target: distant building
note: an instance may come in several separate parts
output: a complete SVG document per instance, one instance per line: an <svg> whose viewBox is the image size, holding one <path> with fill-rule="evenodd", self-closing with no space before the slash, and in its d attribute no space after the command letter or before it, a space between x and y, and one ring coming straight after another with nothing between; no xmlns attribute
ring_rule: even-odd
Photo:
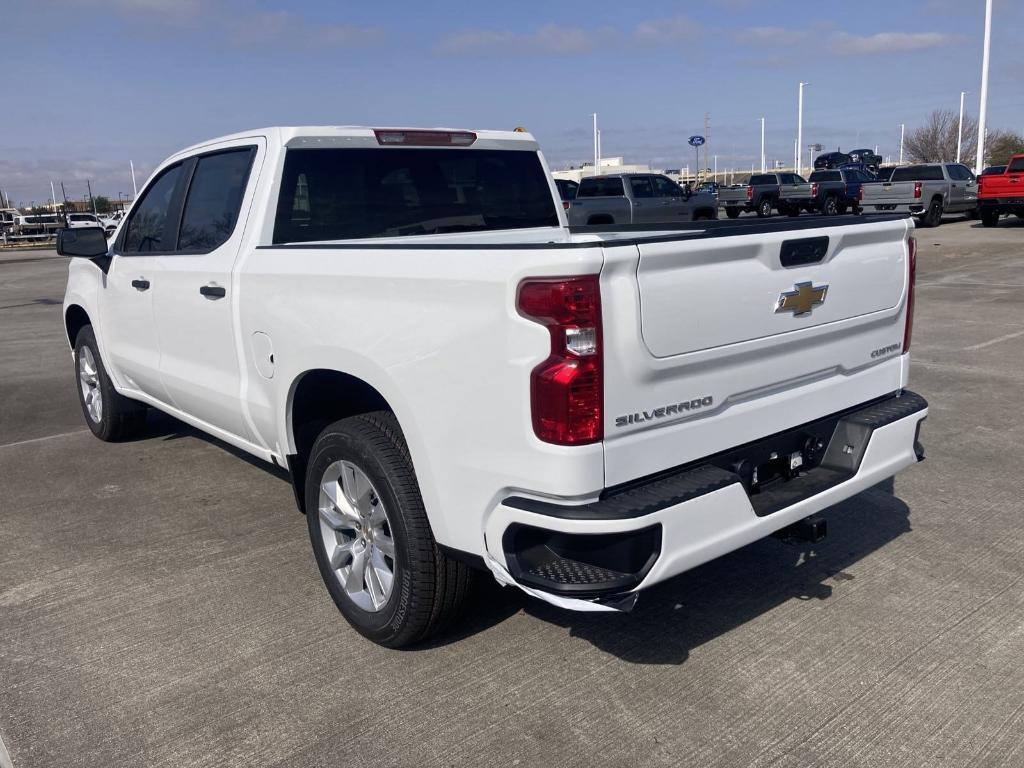
<svg viewBox="0 0 1024 768"><path fill-rule="evenodd" d="M579 167L553 171L552 176L557 179L571 180L578 183L582 178L607 173L651 173L650 165L626 164L623 157L600 158L600 164L598 173L594 172L594 162L585 162Z"/></svg>

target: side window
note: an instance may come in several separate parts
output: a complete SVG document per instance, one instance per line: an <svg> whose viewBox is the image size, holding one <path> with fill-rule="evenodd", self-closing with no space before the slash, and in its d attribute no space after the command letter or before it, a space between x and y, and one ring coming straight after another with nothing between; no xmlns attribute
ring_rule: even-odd
<svg viewBox="0 0 1024 768"><path fill-rule="evenodd" d="M173 237L173 232L167 232L169 210L183 167L179 164L165 170L144 193L141 200L129 219L126 226L122 249L126 253L156 252L173 250L174 244L168 241Z"/></svg>
<svg viewBox="0 0 1024 768"><path fill-rule="evenodd" d="M654 195L650 177L641 176L643 177L631 177L630 182L633 198L652 198Z"/></svg>
<svg viewBox="0 0 1024 768"><path fill-rule="evenodd" d="M653 180L656 196L661 197L678 197L682 196L682 189L668 178L661 176L654 176Z"/></svg>
<svg viewBox="0 0 1024 768"><path fill-rule="evenodd" d="M247 147L199 157L185 201L177 250L206 252L215 249L226 241L234 231L254 154L252 148Z"/></svg>

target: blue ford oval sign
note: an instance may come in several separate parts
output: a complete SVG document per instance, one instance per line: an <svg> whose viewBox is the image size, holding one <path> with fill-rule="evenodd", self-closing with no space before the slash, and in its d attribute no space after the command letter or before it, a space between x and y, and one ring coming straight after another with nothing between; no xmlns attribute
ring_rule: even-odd
<svg viewBox="0 0 1024 768"><path fill-rule="evenodd" d="M705 138L699 135L696 135L689 137L688 142L691 146L698 147L705 143Z"/></svg>

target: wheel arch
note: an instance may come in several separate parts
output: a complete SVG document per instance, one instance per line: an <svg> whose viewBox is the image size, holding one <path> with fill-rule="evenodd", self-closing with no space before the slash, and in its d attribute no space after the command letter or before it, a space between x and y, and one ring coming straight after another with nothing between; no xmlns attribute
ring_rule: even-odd
<svg viewBox="0 0 1024 768"><path fill-rule="evenodd" d="M308 457L316 438L325 426L337 420L375 411L386 410L398 416L392 404L373 384L357 376L331 368L317 368L304 371L294 378L289 388L286 407L286 424L288 443L287 461L297 505L301 512L305 512L305 479Z"/></svg>
<svg viewBox="0 0 1024 768"><path fill-rule="evenodd" d="M88 325L93 325L92 321L86 310L80 304L69 304L64 311L64 323L69 345L74 348L77 337L82 328Z"/></svg>

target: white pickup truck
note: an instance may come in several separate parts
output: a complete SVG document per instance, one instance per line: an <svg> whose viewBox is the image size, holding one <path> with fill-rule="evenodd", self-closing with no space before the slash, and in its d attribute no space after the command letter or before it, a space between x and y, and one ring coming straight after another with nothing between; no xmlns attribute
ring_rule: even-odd
<svg viewBox="0 0 1024 768"><path fill-rule="evenodd" d="M265 461L288 468L324 583L343 615L366 637L393 648L423 640L455 615L478 568L549 603L575 610L629 610L638 591L781 529L816 537L822 528L800 521L887 478L924 457L917 435L928 405L907 387L915 266L911 219L902 216L570 228L545 162L532 136L519 132L308 127L258 129L190 147L159 165L109 245L99 229L64 229L57 250L72 258L63 312L85 421L101 440L125 439L143 427L147 407L159 409Z"/></svg>

